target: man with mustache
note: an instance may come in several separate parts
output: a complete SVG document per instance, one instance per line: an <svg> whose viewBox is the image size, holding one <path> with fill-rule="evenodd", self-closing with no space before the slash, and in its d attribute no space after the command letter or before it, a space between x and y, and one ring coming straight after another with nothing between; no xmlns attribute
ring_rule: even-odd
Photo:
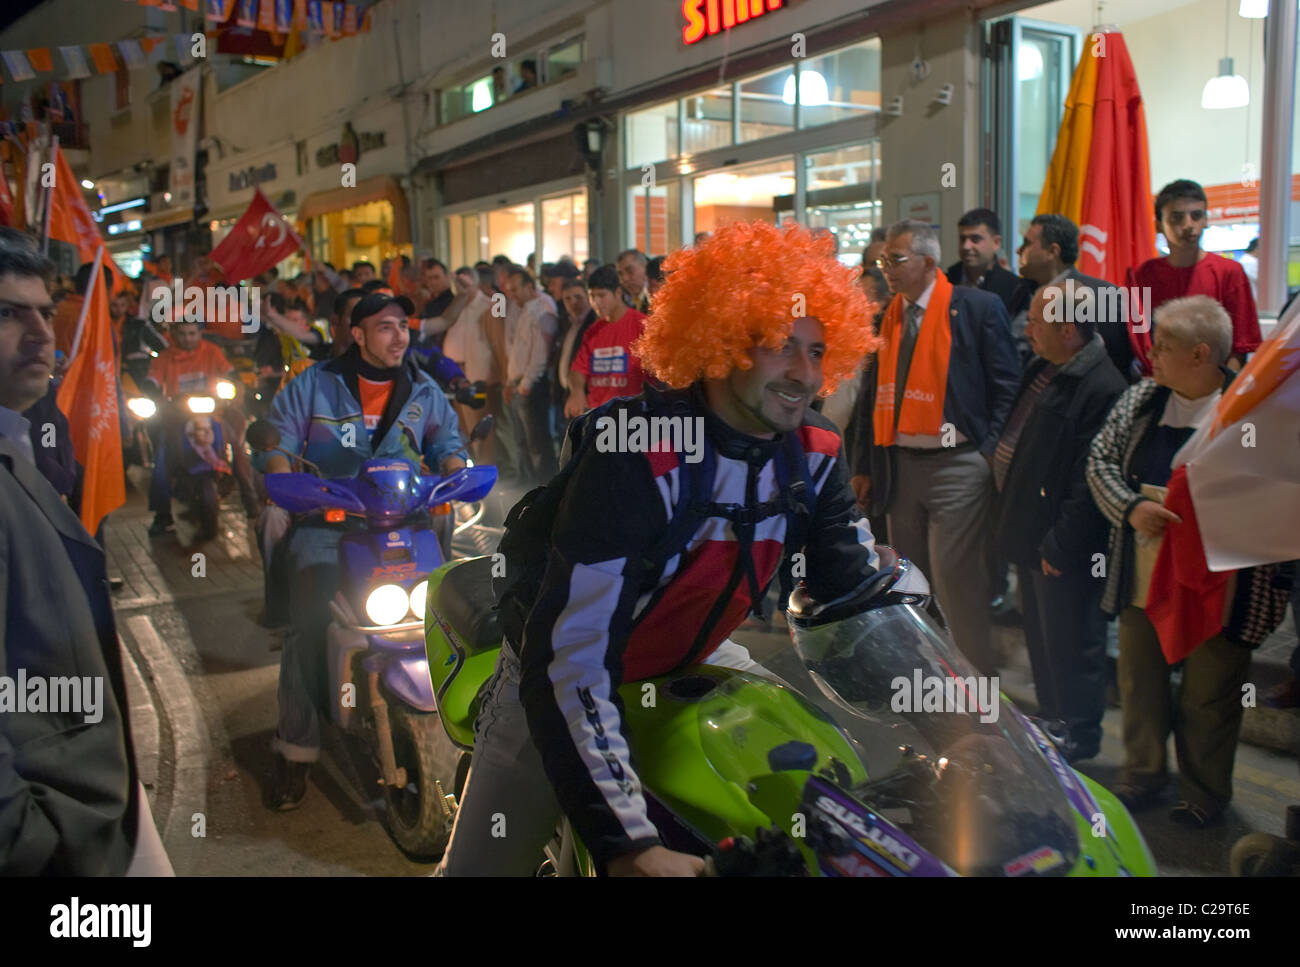
<svg viewBox="0 0 1300 967"><path fill-rule="evenodd" d="M1150 309L1152 313L1166 302L1187 296L1207 295L1219 302L1229 314L1233 327L1232 350L1226 365L1236 371L1242 367L1248 354L1257 349L1262 339L1257 310L1249 279L1237 261L1201 250L1201 239L1208 222L1206 193L1198 183L1180 178L1164 186L1155 200L1156 230L1163 234L1169 247L1169 255L1150 259L1129 272L1128 284L1151 289ZM1135 355L1139 355L1145 372L1151 372L1148 356L1154 337L1154 324L1151 320L1152 331L1135 335Z"/></svg>
<svg viewBox="0 0 1300 967"><path fill-rule="evenodd" d="M136 861L135 872L170 873L134 766L120 656L107 580L104 551L37 468L29 421L22 414L45 396L55 363L55 310L45 285L55 267L36 251L7 241L0 243L0 590L0 675L13 680L21 671L31 680L78 676L106 683L95 716L68 710L5 710L0 716L0 876L33 875L78 876L124 875ZM157 862L141 867L146 851Z"/></svg>

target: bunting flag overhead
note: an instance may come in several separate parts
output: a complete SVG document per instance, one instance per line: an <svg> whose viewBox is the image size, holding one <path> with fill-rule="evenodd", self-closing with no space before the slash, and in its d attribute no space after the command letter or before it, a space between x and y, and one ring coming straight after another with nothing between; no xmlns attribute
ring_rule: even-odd
<svg viewBox="0 0 1300 967"><path fill-rule="evenodd" d="M161 0L136 0L140 5L175 11L178 7L197 12L203 9L210 37L224 34L236 27L247 35L264 35L256 52L270 56L293 56L280 48L289 47L293 53L303 49L304 39L298 33L340 39L370 30L370 5L314 0L203 0L180 0L169 5ZM55 74L53 79L68 80L115 72L122 66L135 71L170 56L173 47L184 62L190 62L191 33L170 35L171 45L166 45L167 34L99 43L58 46L59 58L53 57L53 47L0 50L0 60L4 67L4 80L27 82L43 74Z"/></svg>

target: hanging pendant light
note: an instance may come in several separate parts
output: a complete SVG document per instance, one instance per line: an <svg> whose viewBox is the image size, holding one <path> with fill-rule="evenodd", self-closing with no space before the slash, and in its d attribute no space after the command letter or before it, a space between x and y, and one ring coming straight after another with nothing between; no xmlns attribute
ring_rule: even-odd
<svg viewBox="0 0 1300 967"><path fill-rule="evenodd" d="M1267 17L1269 12L1269 0L1240 0L1239 12L1239 16L1245 19L1263 19Z"/></svg>
<svg viewBox="0 0 1300 967"><path fill-rule="evenodd" d="M1201 103L1202 109L1213 110L1227 109L1243 107L1249 104L1249 87L1246 78L1233 73L1233 60L1229 55L1228 33L1230 18L1230 0L1225 0L1225 55L1219 62L1219 75L1208 80L1203 89Z"/></svg>
<svg viewBox="0 0 1300 967"><path fill-rule="evenodd" d="M1247 106L1250 100L1248 82L1243 76L1233 73L1233 58L1225 57L1219 61L1219 75L1206 82L1202 94L1201 105L1203 109L1215 110L1237 108Z"/></svg>

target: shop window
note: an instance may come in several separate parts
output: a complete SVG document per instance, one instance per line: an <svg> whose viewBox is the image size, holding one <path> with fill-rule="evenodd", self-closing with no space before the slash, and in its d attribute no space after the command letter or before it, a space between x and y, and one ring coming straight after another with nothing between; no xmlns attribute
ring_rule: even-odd
<svg viewBox="0 0 1300 967"><path fill-rule="evenodd" d="M694 220L696 232L712 231L731 222L760 220L775 222L779 199L793 194L795 185L793 158L734 168L699 176L694 181Z"/></svg>
<svg viewBox="0 0 1300 967"><path fill-rule="evenodd" d="M529 255L534 253L535 242L534 227L534 205L530 202L488 212L488 250L493 257L503 253L518 265L525 265Z"/></svg>
<svg viewBox="0 0 1300 967"><path fill-rule="evenodd" d="M628 191L628 215L627 224L629 228L628 246L639 249L650 257L672 253L682 246L681 229L681 187L679 182L673 181L649 187L636 186Z"/></svg>
<svg viewBox="0 0 1300 967"><path fill-rule="evenodd" d="M647 163L654 163L676 157L679 153L678 102L674 100L626 115L625 124L627 162L630 167L638 167Z"/></svg>
<svg viewBox="0 0 1300 967"><path fill-rule="evenodd" d="M555 262L566 256L579 265L588 257L587 199L585 191L556 198L542 199L542 262Z"/></svg>
<svg viewBox="0 0 1300 967"><path fill-rule="evenodd" d="M450 250L450 263L453 269L465 265L472 265L485 257L487 238L480 235L480 213L474 212L461 215L448 216L448 231Z"/></svg>
<svg viewBox="0 0 1300 967"><path fill-rule="evenodd" d="M802 220L808 227L827 227L837 238L839 259L846 264L859 265L862 251L869 241L872 229L882 225L882 213L877 182L880 162L878 142L872 141L805 155L806 213Z"/></svg>
<svg viewBox="0 0 1300 967"><path fill-rule="evenodd" d="M732 144L732 87L729 85L687 97L683 100L684 114L682 137L682 153L693 154Z"/></svg>
<svg viewBox="0 0 1300 967"><path fill-rule="evenodd" d="M880 41L874 38L865 42L800 62L798 86L801 127L811 127L851 118L869 116L880 112ZM793 104L796 84L795 75L791 70L783 82L783 99Z"/></svg>
<svg viewBox="0 0 1300 967"><path fill-rule="evenodd" d="M792 76L792 67L782 68L750 79L741 83L739 89L740 141L750 141L788 132L794 130L794 108L793 85L786 91L786 80Z"/></svg>
<svg viewBox="0 0 1300 967"><path fill-rule="evenodd" d="M547 52L545 62L546 66L545 83L556 82L576 72L584 58L584 39L580 37L552 48Z"/></svg>

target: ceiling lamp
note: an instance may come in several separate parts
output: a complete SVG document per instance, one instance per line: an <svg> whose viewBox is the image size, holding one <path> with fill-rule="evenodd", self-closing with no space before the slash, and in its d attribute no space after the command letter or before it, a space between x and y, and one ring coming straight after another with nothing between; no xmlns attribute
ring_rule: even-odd
<svg viewBox="0 0 1300 967"><path fill-rule="evenodd" d="M1264 19L1268 16L1269 8L1269 0L1241 0L1239 10L1239 16L1245 19Z"/></svg>
<svg viewBox="0 0 1300 967"><path fill-rule="evenodd" d="M1206 82L1202 93L1201 108L1213 110L1237 108L1247 106L1250 100L1248 82L1243 76L1233 73L1233 58L1225 57L1219 61L1219 75Z"/></svg>
<svg viewBox="0 0 1300 967"><path fill-rule="evenodd" d="M829 89L825 78L820 72L810 69L804 69L799 72L799 92L801 105L808 107L825 105L829 99ZM793 74L787 77L783 86L782 102L788 105L794 105L795 80Z"/></svg>

